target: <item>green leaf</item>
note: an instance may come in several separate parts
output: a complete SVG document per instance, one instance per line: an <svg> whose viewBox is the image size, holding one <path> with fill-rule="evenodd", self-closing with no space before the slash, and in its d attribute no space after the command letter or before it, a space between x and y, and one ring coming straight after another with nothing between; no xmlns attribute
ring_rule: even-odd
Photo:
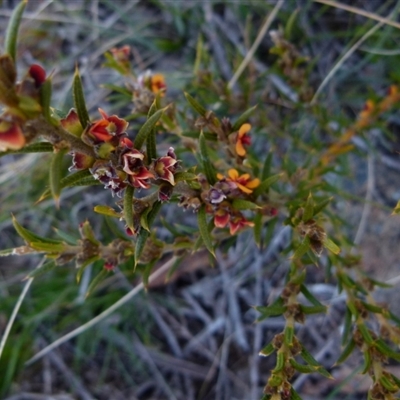
<svg viewBox="0 0 400 400"><path fill-rule="evenodd" d="M198 211L197 216L198 225L200 234L203 241L208 251L215 257L215 254L211 235L208 229L208 226L206 214L206 210L205 205L202 205Z"/></svg>
<svg viewBox="0 0 400 400"><path fill-rule="evenodd" d="M52 260L45 263L39 268L37 268L32 271L24 278L25 280L33 278L37 278L50 271L56 268L57 266L56 262L53 260Z"/></svg>
<svg viewBox="0 0 400 400"><path fill-rule="evenodd" d="M99 214L104 215L111 217L121 218L121 212L116 211L116 210L111 207L104 205L98 205L94 207L94 211Z"/></svg>
<svg viewBox="0 0 400 400"><path fill-rule="evenodd" d="M0 152L0 157L10 154L17 154L32 153L49 152L53 152L54 148L53 145L47 142L38 142L40 143L36 143L23 147L22 149L16 150L9 150L2 152Z"/></svg>
<svg viewBox="0 0 400 400"><path fill-rule="evenodd" d="M317 215L319 213L332 201L333 197L330 197L323 200L315 205L314 206L314 210L313 217Z"/></svg>
<svg viewBox="0 0 400 400"><path fill-rule="evenodd" d="M292 358L289 361L292 366L298 371L301 373L312 373L317 372L317 368L318 369L316 366L308 365L301 364Z"/></svg>
<svg viewBox="0 0 400 400"><path fill-rule="evenodd" d="M60 253L64 251L66 247L65 243L60 243L56 244L54 243L34 242L30 242L29 245L31 247L37 251L41 252L52 253Z"/></svg>
<svg viewBox="0 0 400 400"><path fill-rule="evenodd" d="M49 239L39 236L23 227L19 224L14 216L12 216L12 222L15 229L19 235L20 236L30 245L30 243L34 242L38 242L52 244L59 244L63 242L57 240Z"/></svg>
<svg viewBox="0 0 400 400"><path fill-rule="evenodd" d="M216 173L215 169L213 165L209 159L206 141L203 132L201 132L199 138L199 143L200 153L203 169L207 180L210 185L214 185L217 181L216 177Z"/></svg>
<svg viewBox="0 0 400 400"><path fill-rule="evenodd" d="M0 257L9 256L14 254L14 250L16 249L13 248L8 249L0 250Z"/></svg>
<svg viewBox="0 0 400 400"><path fill-rule="evenodd" d="M273 156L271 151L266 158L263 167L261 177L261 181L263 181L267 179L269 177L271 168L272 160L272 158Z"/></svg>
<svg viewBox="0 0 400 400"><path fill-rule="evenodd" d="M365 323L359 323L357 326L363 338L367 344L372 345L373 345L374 341L374 340L371 335L369 329L363 324Z"/></svg>
<svg viewBox="0 0 400 400"><path fill-rule="evenodd" d="M315 306L322 307L324 307L325 306L314 297L314 296L303 283L300 288L301 293L302 293L307 300Z"/></svg>
<svg viewBox="0 0 400 400"><path fill-rule="evenodd" d="M287 309L287 307L284 303L282 298L278 297L271 305L267 306L256 306L255 309L262 314L257 320L257 321L261 321L272 316L279 316L283 314Z"/></svg>
<svg viewBox="0 0 400 400"><path fill-rule="evenodd" d="M262 349L259 353L260 356L268 356L274 352L275 350L275 349L272 343L270 343Z"/></svg>
<svg viewBox="0 0 400 400"><path fill-rule="evenodd" d="M400 214L400 200L399 200L396 205L392 213L392 215Z"/></svg>
<svg viewBox="0 0 400 400"><path fill-rule="evenodd" d="M139 263L140 257L144 249L147 240L150 234L149 230L141 229L139 233L136 241L135 250L135 256L134 267L136 268L137 264ZM161 208L162 204L160 201L156 201L153 205L152 209L149 212L147 216L147 223L148 227L151 227L157 215Z"/></svg>
<svg viewBox="0 0 400 400"><path fill-rule="evenodd" d="M149 162L152 160L157 158L156 139L156 130L154 127L148 135L146 141L146 146L147 158ZM147 117L149 119L157 110L157 99L155 99L152 104L149 110Z"/></svg>
<svg viewBox="0 0 400 400"><path fill-rule="evenodd" d="M352 315L353 315L349 307L346 306L345 316L344 321L344 327L342 337L342 345L343 345L347 342L349 335L351 331L352 323Z"/></svg>
<svg viewBox="0 0 400 400"><path fill-rule="evenodd" d="M83 87L80 75L77 67L76 67L74 76L73 85L73 95L75 108L77 112L80 122L84 130L89 123L90 125L90 120L88 112L86 107L86 103L83 91Z"/></svg>
<svg viewBox="0 0 400 400"><path fill-rule="evenodd" d="M262 215L261 213L257 213L254 219L254 228L253 230L255 242L258 248L259 247L261 246L262 226L263 228L262 219Z"/></svg>
<svg viewBox="0 0 400 400"><path fill-rule="evenodd" d="M85 260L78 268L76 278L77 283L79 284L80 281L84 271L89 265L99 260L100 259L99 255L97 255Z"/></svg>
<svg viewBox="0 0 400 400"><path fill-rule="evenodd" d="M110 272L105 269L102 269L99 273L92 281L88 288L87 292L86 293L86 297L88 297L102 280L106 279L105 278L109 273Z"/></svg>
<svg viewBox="0 0 400 400"><path fill-rule="evenodd" d="M19 4L14 10L10 18L7 29L4 42L4 47L5 53L10 55L15 63L16 59L16 53L18 34L19 27L22 17L25 8L28 0L22 0Z"/></svg>
<svg viewBox="0 0 400 400"><path fill-rule="evenodd" d="M51 117L51 112L50 108L52 92L52 82L50 77L44 81L44 82L40 88L40 103L42 107L42 110L44 118L51 124L53 124L55 120Z"/></svg>
<svg viewBox="0 0 400 400"><path fill-rule="evenodd" d="M323 246L330 251L336 255L338 255L341 251L339 247L330 239L327 237L326 236L323 242Z"/></svg>
<svg viewBox="0 0 400 400"><path fill-rule="evenodd" d="M352 338L350 341L344 349L336 362L336 364L339 364L344 362L352 353L356 345L355 341Z"/></svg>
<svg viewBox="0 0 400 400"><path fill-rule="evenodd" d="M384 355L389 357L397 361L400 361L400 353L399 353L394 350L389 346L380 338L379 338L375 341L375 345L378 350Z"/></svg>
<svg viewBox="0 0 400 400"><path fill-rule="evenodd" d="M128 185L125 190L124 196L123 209L124 218L127 225L129 229L133 232L135 231L134 227L133 214L133 203L134 187Z"/></svg>
<svg viewBox="0 0 400 400"><path fill-rule="evenodd" d="M262 194L267 193L271 185L278 181L280 179L279 178L284 174L280 173L269 177L262 182L261 183L253 192L255 197L257 197L261 195Z"/></svg>
<svg viewBox="0 0 400 400"><path fill-rule="evenodd" d="M193 173L187 172L178 172L174 175L175 181L175 182L184 181L191 181L197 179L197 175Z"/></svg>
<svg viewBox="0 0 400 400"><path fill-rule="evenodd" d="M237 198L233 200L232 205L234 209L239 210L253 210L262 208L253 202L246 200Z"/></svg>
<svg viewBox="0 0 400 400"><path fill-rule="evenodd" d="M144 143L147 139L148 135L151 134L151 133L157 122L158 122L166 108L157 111L143 124L134 140L134 144L136 149L140 150Z"/></svg>
<svg viewBox="0 0 400 400"><path fill-rule="evenodd" d="M308 364L315 367L319 367L321 366L319 362L308 352L304 346L303 346L300 354L304 361Z"/></svg>
<svg viewBox="0 0 400 400"><path fill-rule="evenodd" d="M393 379L390 378L384 375L382 375L379 379L379 381L382 385L385 388L389 391L393 393L398 391L399 389L399 388Z"/></svg>
<svg viewBox="0 0 400 400"><path fill-rule="evenodd" d="M256 109L259 106L257 105L254 106L250 108L240 115L234 124L232 128L232 130L233 132L238 131L243 124L247 122L249 118Z"/></svg>
<svg viewBox="0 0 400 400"><path fill-rule="evenodd" d="M192 108L192 109L198 113L202 116L205 117L208 111L189 94L190 93L184 92L184 94L188 102Z"/></svg>
<svg viewBox="0 0 400 400"><path fill-rule="evenodd" d="M313 218L314 212L314 201L311 193L310 192L303 212L302 220L303 222L307 222Z"/></svg>
<svg viewBox="0 0 400 400"><path fill-rule="evenodd" d="M54 153L53 157L51 161L49 173L49 184L51 193L56 204L57 208L59 208L59 200L62 187L61 184L62 164L64 157L68 150L66 149L62 149L55 153Z"/></svg>
<svg viewBox="0 0 400 400"><path fill-rule="evenodd" d="M301 310L307 315L307 314L326 313L327 311L327 307L322 305L323 306L308 306L300 305Z"/></svg>
<svg viewBox="0 0 400 400"><path fill-rule="evenodd" d="M291 388L290 397L291 395L290 400L302 400L302 399L299 394L295 391L296 390L292 388L294 387Z"/></svg>
<svg viewBox="0 0 400 400"><path fill-rule="evenodd" d="M361 373L362 374L366 374L369 370L371 368L372 362L372 358L370 353L369 350L365 350L363 353L364 357L364 360L363 369Z"/></svg>
<svg viewBox="0 0 400 400"><path fill-rule="evenodd" d="M147 288L150 275L157 260L153 260L146 265L142 274L143 283L146 288Z"/></svg>
<svg viewBox="0 0 400 400"><path fill-rule="evenodd" d="M310 248L310 240L308 236L306 236L303 241L297 248L294 253L290 258L291 260L295 260L301 258Z"/></svg>

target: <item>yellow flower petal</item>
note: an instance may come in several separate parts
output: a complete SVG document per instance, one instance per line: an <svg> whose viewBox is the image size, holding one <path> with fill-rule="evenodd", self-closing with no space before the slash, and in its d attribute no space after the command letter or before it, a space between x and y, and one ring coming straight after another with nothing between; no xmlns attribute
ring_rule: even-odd
<svg viewBox="0 0 400 400"><path fill-rule="evenodd" d="M240 128L238 134L239 138L243 137L246 133L250 131L251 127L252 126L248 123L243 124Z"/></svg>
<svg viewBox="0 0 400 400"><path fill-rule="evenodd" d="M259 186L260 184L260 180L257 178L256 178L252 180L247 183L246 186L248 188L253 189Z"/></svg>
<svg viewBox="0 0 400 400"><path fill-rule="evenodd" d="M241 141L239 139L236 143L236 152L240 157L244 157L246 153L246 151Z"/></svg>
<svg viewBox="0 0 400 400"><path fill-rule="evenodd" d="M241 184L237 182L235 182L238 188L243 192L247 194L250 194L254 191Z"/></svg>
<svg viewBox="0 0 400 400"><path fill-rule="evenodd" d="M228 175L232 180L236 180L239 176L239 172L235 169L229 169L228 171Z"/></svg>

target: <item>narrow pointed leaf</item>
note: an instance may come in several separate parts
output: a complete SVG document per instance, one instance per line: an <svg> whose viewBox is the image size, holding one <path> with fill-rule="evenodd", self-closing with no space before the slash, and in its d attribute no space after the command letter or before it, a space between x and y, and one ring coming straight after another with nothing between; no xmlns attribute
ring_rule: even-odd
<svg viewBox="0 0 400 400"><path fill-rule="evenodd" d="M192 108L192 109L198 113L202 116L205 117L207 113L207 110L190 95L189 93L185 92L184 94L188 102Z"/></svg>
<svg viewBox="0 0 400 400"><path fill-rule="evenodd" d="M292 366L299 372L304 373L312 373L317 372L317 367L314 366L301 364L296 361L297 360L291 359L289 361Z"/></svg>
<svg viewBox="0 0 400 400"><path fill-rule="evenodd" d="M12 216L12 222L15 229L19 235L20 236L29 244L33 242L37 242L53 244L58 244L62 243L61 241L50 239L45 238L38 235L28 230L20 225L14 216Z"/></svg>
<svg viewBox="0 0 400 400"><path fill-rule="evenodd" d="M278 181L279 179L283 174L281 173L274 175L267 178L254 190L254 196L257 197L262 194L267 193L271 185Z"/></svg>
<svg viewBox="0 0 400 400"><path fill-rule="evenodd" d="M25 280L33 278L37 278L52 270L56 268L57 266L56 262L54 260L50 260L42 265L40 268L37 268L30 272L24 279Z"/></svg>
<svg viewBox="0 0 400 400"><path fill-rule="evenodd" d="M178 172L174 175L175 181L175 182L184 181L191 181L197 179L197 175L193 173L187 172Z"/></svg>
<svg viewBox="0 0 400 400"><path fill-rule="evenodd" d="M134 140L135 148L140 150L143 145L145 142L148 136L152 131L155 126L161 117L162 113L164 112L165 108L155 112L143 125L140 129L137 135Z"/></svg>
<svg viewBox="0 0 400 400"><path fill-rule="evenodd" d="M254 219L254 225L253 232L256 245L259 247L261 246L262 228L262 215L261 213L257 213Z"/></svg>
<svg viewBox="0 0 400 400"><path fill-rule="evenodd" d="M301 293L303 294L305 298L309 301L315 306L319 306L324 307L324 305L316 299L312 293L310 292L306 286L302 284L300 288Z"/></svg>
<svg viewBox="0 0 400 400"><path fill-rule="evenodd" d="M268 356L274 352L275 350L274 345L271 343L270 343L262 349L259 353L260 356Z"/></svg>
<svg viewBox="0 0 400 400"><path fill-rule="evenodd" d="M98 205L94 207L94 210L96 213L111 217L121 218L121 212L117 212L116 210L111 207L103 205Z"/></svg>
<svg viewBox="0 0 400 400"><path fill-rule="evenodd" d="M201 132L199 138L199 144L201 160L205 176L210 185L214 185L216 182L216 172L214 167L209 158L208 153L206 141L203 132Z"/></svg>
<svg viewBox="0 0 400 400"><path fill-rule="evenodd" d="M313 216L314 216L321 212L328 204L332 201L333 197L329 197L314 205L314 211Z"/></svg>
<svg viewBox="0 0 400 400"><path fill-rule="evenodd" d="M0 157L10 154L16 154L33 153L48 152L52 152L54 149L53 145L49 143L45 142L38 142L40 143L36 143L23 147L22 149L16 150L9 150L2 152L0 152Z"/></svg>
<svg viewBox="0 0 400 400"><path fill-rule="evenodd" d="M9 256L14 254L14 248L10 248L8 249L0 250L0 257Z"/></svg>
<svg viewBox="0 0 400 400"><path fill-rule="evenodd" d="M140 258L141 255L143 251L147 240L150 234L150 232L144 229L141 229L139 233L136 241L135 250L135 256L134 267L136 267L139 262ZM153 206L147 217L147 224L150 228L151 227L153 223L161 208L162 203L160 201L156 201L153 205Z"/></svg>
<svg viewBox="0 0 400 400"><path fill-rule="evenodd" d="M323 246L330 251L336 255L338 255L341 251L339 247L330 239L326 237L323 242Z"/></svg>
<svg viewBox="0 0 400 400"><path fill-rule="evenodd" d="M303 213L302 220L304 222L311 220L314 214L314 201L311 193L310 193L307 200Z"/></svg>
<svg viewBox="0 0 400 400"><path fill-rule="evenodd" d="M349 307L346 307L345 315L344 320L344 325L342 337L342 341L341 342L343 346L347 341L351 331L352 323L352 315L353 315Z"/></svg>
<svg viewBox="0 0 400 400"><path fill-rule="evenodd" d="M352 354L354 349L356 345L355 341L352 338L350 341L344 349L336 362L336 364L340 364L342 363Z"/></svg>
<svg viewBox="0 0 400 400"><path fill-rule="evenodd" d="M84 129L90 122L90 120L86 105L81 78L79 73L78 68L76 68L73 83L73 95L75 108L77 112L81 124Z"/></svg>
<svg viewBox="0 0 400 400"><path fill-rule="evenodd" d="M133 201L134 187L128 185L125 190L124 197L123 211L125 222L130 230L134 233L133 214Z"/></svg>
<svg viewBox="0 0 400 400"><path fill-rule="evenodd" d="M91 294L101 281L103 281L105 278L109 273L110 272L105 269L102 269L99 273L92 281L90 284L86 293L86 297L87 297Z"/></svg>
<svg viewBox="0 0 400 400"><path fill-rule="evenodd" d="M234 199L232 203L233 208L237 210L253 210L262 208L253 202L247 200L241 199Z"/></svg>
<svg viewBox="0 0 400 400"><path fill-rule="evenodd" d="M200 234L205 246L210 253L215 257L215 254L211 235L208 229L208 225L207 221L205 205L202 205L198 211L197 216L198 225Z"/></svg>
<svg viewBox="0 0 400 400"><path fill-rule="evenodd" d="M62 177L62 164L64 156L67 152L67 149L61 149L53 155L50 167L49 176L49 184L51 193L54 200L58 209L59 206L59 200L62 187L61 181Z"/></svg>
<svg viewBox="0 0 400 400"><path fill-rule="evenodd" d="M240 129L241 126L248 121L249 118L258 106L256 105L247 110L242 114L240 115L234 124L232 130L234 132Z"/></svg>
<svg viewBox="0 0 400 400"><path fill-rule="evenodd" d="M263 181L267 179L270 175L271 166L272 162L272 158L273 156L271 151L266 158L264 162L264 163L261 175L261 181Z"/></svg>
<svg viewBox="0 0 400 400"><path fill-rule="evenodd" d="M64 251L66 246L65 243L57 243L59 244L52 243L36 242L32 242L28 244L31 246L29 247L31 247L37 251L41 252L52 253L60 253Z"/></svg>
<svg viewBox="0 0 400 400"><path fill-rule="evenodd" d="M9 21L7 29L4 43L4 47L5 53L10 55L15 63L16 59L16 50L17 46L18 32L23 13L27 3L27 0L22 0L19 4L14 10Z"/></svg>
<svg viewBox="0 0 400 400"><path fill-rule="evenodd" d="M303 241L297 248L294 253L294 254L289 258L293 260L301 258L310 248L310 240L308 236L306 236Z"/></svg>
<svg viewBox="0 0 400 400"><path fill-rule="evenodd" d="M50 108L52 92L52 82L50 77L44 81L44 82L40 88L40 101L44 118L50 123L53 124L54 122L53 118L51 116L51 112Z"/></svg>
<svg viewBox="0 0 400 400"><path fill-rule="evenodd" d="M96 255L84 261L78 268L76 279L77 283L79 283L83 274L83 273L88 266L93 263L100 259L98 255Z"/></svg>

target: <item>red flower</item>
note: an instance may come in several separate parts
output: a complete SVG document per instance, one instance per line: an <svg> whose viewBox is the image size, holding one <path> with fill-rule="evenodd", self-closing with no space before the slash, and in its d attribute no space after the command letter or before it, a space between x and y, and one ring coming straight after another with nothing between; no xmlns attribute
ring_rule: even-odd
<svg viewBox="0 0 400 400"><path fill-rule="evenodd" d="M247 226L254 226L254 223L246 220L243 216L243 215L239 213L236 215L231 217L230 221L229 222L230 230L230 234L233 235L237 233L237 231Z"/></svg>
<svg viewBox="0 0 400 400"><path fill-rule="evenodd" d="M84 138L90 145L97 144L104 142L108 142L115 138L118 138L124 134L128 126L128 122L122 119L115 115L109 116L101 109L99 107L99 111L103 118L91 124L84 133L85 137Z"/></svg>
<svg viewBox="0 0 400 400"><path fill-rule="evenodd" d="M224 228L228 223L230 219L230 214L228 210L225 208L221 207L217 209L214 214L214 223L215 227L220 228Z"/></svg>
<svg viewBox="0 0 400 400"><path fill-rule="evenodd" d="M74 152L70 154L73 156L72 163L72 165L69 169L69 171L76 170L80 170L90 168L93 164L95 160L94 158L82 153L81 153Z"/></svg>
<svg viewBox="0 0 400 400"><path fill-rule="evenodd" d="M122 158L123 162L123 171L124 171L128 174L134 174L136 169L143 166L142 160L144 159L144 154L139 151L140 150L134 149L133 148L127 153L123 154Z"/></svg>
<svg viewBox="0 0 400 400"><path fill-rule="evenodd" d="M249 135L248 134L251 128L251 124L245 123L240 128L238 132L235 148L237 153L240 157L244 157L246 154L245 145L247 146L251 144L251 140Z"/></svg>
<svg viewBox="0 0 400 400"><path fill-rule="evenodd" d="M132 173L129 173L127 179L130 184L135 187L138 188L148 189L151 186L148 181L150 178L154 178L154 176L146 167L142 166L133 171Z"/></svg>
<svg viewBox="0 0 400 400"><path fill-rule="evenodd" d="M26 141L25 137L19 125L14 122L9 121L0 118L0 151L13 150L18 150L25 146Z"/></svg>
<svg viewBox="0 0 400 400"><path fill-rule="evenodd" d="M157 159L154 163L154 170L156 177L156 178L161 179L167 181L172 185L174 186L175 184L174 173L176 169L177 160L169 156L165 156Z"/></svg>

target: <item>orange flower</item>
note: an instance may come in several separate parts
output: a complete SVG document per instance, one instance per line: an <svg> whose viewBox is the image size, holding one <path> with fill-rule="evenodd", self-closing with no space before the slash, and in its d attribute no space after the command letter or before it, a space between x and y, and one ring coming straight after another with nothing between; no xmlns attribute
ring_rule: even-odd
<svg viewBox="0 0 400 400"><path fill-rule="evenodd" d="M253 227L254 223L245 219L242 214L237 214L239 215L232 216L229 223L230 229L230 234L233 235L237 233L237 231L247 226Z"/></svg>
<svg viewBox="0 0 400 400"><path fill-rule="evenodd" d="M157 94L159 91L164 90L165 92L166 86L165 79L163 74L153 74L150 79L150 87L152 92Z"/></svg>
<svg viewBox="0 0 400 400"><path fill-rule="evenodd" d="M241 126L238 132L235 148L237 153L240 157L244 157L246 154L246 150L244 146L246 145L246 146L250 145L251 141L250 137L248 134L251 128L251 124L246 123L242 125Z"/></svg>
<svg viewBox="0 0 400 400"><path fill-rule="evenodd" d="M243 192L247 194L251 194L255 188L259 186L261 181L257 178L251 180L250 174L247 174L239 175L239 172L235 169L229 169L228 174L229 178L225 178L222 174L217 174L217 178L221 180L225 179L232 182L236 184L237 188L238 188Z"/></svg>

